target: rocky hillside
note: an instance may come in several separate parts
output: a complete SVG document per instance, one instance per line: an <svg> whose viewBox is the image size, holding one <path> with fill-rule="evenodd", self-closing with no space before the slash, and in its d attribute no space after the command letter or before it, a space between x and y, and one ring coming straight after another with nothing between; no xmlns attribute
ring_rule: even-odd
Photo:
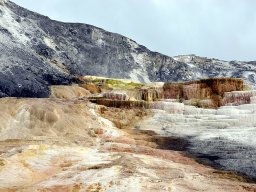
<svg viewBox="0 0 256 192"><path fill-rule="evenodd" d="M183 81L192 80L209 77L240 77L244 79L248 82L255 83L256 79L255 71L256 69L256 62L229 62L192 56L180 56L172 58L149 50L145 47L128 38L118 34L108 32L102 29L89 25L77 23L65 23L51 20L47 17L38 14L18 6L10 1L2 0L0 2L0 77L0 97L8 96L35 97L47 97L49 93L48 85L65 84L69 84L78 76L91 75L103 76L117 78L126 78L141 82L158 81Z"/></svg>
<svg viewBox="0 0 256 192"><path fill-rule="evenodd" d="M190 71L194 71L192 76L188 73L184 73L184 80L191 79L211 78L214 77L229 77L242 78L248 84L254 87L256 86L256 61L245 62L239 61L225 61L211 58L201 57L194 55L181 55L183 56L178 56L172 57L177 61L182 62L187 64L187 68L186 70Z"/></svg>

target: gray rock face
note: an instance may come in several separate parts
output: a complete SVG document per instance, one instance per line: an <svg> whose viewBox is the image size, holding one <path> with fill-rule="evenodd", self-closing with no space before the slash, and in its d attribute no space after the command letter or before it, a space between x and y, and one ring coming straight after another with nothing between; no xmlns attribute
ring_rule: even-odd
<svg viewBox="0 0 256 192"><path fill-rule="evenodd" d="M195 55L185 55L183 56L177 56L173 58L177 61L182 62L187 64L187 70L190 71L194 71L190 75L197 79L201 78L216 77L227 77L242 78L248 84L254 87L256 86L256 61L245 62L239 61L224 61L216 59L211 59L204 57L199 57ZM185 75L189 75L189 73L185 73Z"/></svg>
<svg viewBox="0 0 256 192"><path fill-rule="evenodd" d="M256 78L255 70L256 68L256 62L227 62L214 59L210 59L193 56L180 56L172 58L149 50L145 47L128 38L118 34L108 32L104 30L90 25L75 23L65 23L51 20L49 18L27 10L9 1L0 1L0 49L1 53L0 58L0 97L7 96L36 97L47 97L48 93L48 86L54 84L70 84L75 76L86 75L93 75L110 77L115 78L124 78L131 79L142 82L159 81L185 81L209 77L239 77L244 78L247 82L256 83Z"/></svg>

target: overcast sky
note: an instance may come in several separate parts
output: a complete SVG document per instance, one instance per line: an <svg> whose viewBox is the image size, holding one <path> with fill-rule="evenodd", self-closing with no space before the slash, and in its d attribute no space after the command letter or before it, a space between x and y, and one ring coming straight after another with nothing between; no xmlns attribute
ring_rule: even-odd
<svg viewBox="0 0 256 192"><path fill-rule="evenodd" d="M132 39L154 51L160 52L170 56L186 54L196 54L202 56L212 57L227 60L256 60L256 0L12 0L22 6L48 16L53 19L69 22L77 22L91 24L109 31L118 33L126 36Z"/></svg>

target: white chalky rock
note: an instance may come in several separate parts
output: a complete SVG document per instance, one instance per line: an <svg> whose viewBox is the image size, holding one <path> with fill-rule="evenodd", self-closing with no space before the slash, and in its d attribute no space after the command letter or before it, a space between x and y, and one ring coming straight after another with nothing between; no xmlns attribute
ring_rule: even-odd
<svg viewBox="0 0 256 192"><path fill-rule="evenodd" d="M250 103L252 104L256 104L256 96L252 96L254 97L250 97Z"/></svg>
<svg viewBox="0 0 256 192"><path fill-rule="evenodd" d="M183 103L173 102L157 101L159 102L155 102L151 104L151 108L156 109L160 109L170 113L177 114L183 114L184 110L184 105Z"/></svg>
<svg viewBox="0 0 256 192"><path fill-rule="evenodd" d="M236 115L240 114L240 111L236 108L232 106L225 106L227 107L222 107L217 110L217 115Z"/></svg>

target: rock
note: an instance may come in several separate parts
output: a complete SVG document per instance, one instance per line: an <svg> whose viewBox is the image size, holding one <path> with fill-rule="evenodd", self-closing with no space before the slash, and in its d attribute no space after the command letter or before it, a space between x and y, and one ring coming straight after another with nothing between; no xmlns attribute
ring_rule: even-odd
<svg viewBox="0 0 256 192"><path fill-rule="evenodd" d="M175 99L184 100L188 105L188 103L193 104L195 101L194 105L210 108L217 107L222 105L222 98L226 92L235 91L239 91L243 90L244 86L243 87L243 82L241 79L227 78L215 78L211 79L206 79L195 81L188 82L184 83L165 83L163 87L163 94L165 99Z"/></svg>
<svg viewBox="0 0 256 192"><path fill-rule="evenodd" d="M147 101L156 101L162 98L162 90L154 89L155 88L151 88L149 89L141 89L141 97L142 95L141 99Z"/></svg>
<svg viewBox="0 0 256 192"><path fill-rule="evenodd" d="M218 109L217 111L217 115L224 115L228 116L229 114L229 116L234 115L238 115L240 114L240 110L234 107L230 106L226 107L223 107Z"/></svg>
<svg viewBox="0 0 256 192"><path fill-rule="evenodd" d="M214 108L215 106L215 104L212 99L205 99L198 101L198 106L202 108Z"/></svg>
<svg viewBox="0 0 256 192"><path fill-rule="evenodd" d="M135 108L142 108L149 109L150 107L150 102L148 102L141 100L134 100L136 101L130 100L122 100L102 99L103 98L95 99L94 98L90 100L90 101L99 105L103 105L108 107L121 108L126 108L130 109ZM122 95L121 96L122 98Z"/></svg>
<svg viewBox="0 0 256 192"><path fill-rule="evenodd" d="M6 5L4 4L8 1L6 0L0 0L0 5L3 5L1 6Z"/></svg>
<svg viewBox="0 0 256 192"><path fill-rule="evenodd" d="M30 11L17 5L10 1L1 0L0 13L1 17L0 24L0 67L1 71L0 76L0 96L35 97L45 97L49 96L49 91L48 86L53 85L64 85L74 83L74 77L89 75L103 76L107 77L133 79L134 81L145 82L163 81L164 82L181 82L210 77L236 77L243 78L246 82L255 84L255 62L239 62L233 61L229 62L195 56L179 56L174 58L148 50L147 48L124 36L108 32L97 27L85 24L65 23L52 20L46 17ZM155 100L155 95L154 90L149 97L145 94L145 100ZM177 86L177 93L167 93L172 94L164 98L172 98L178 95L179 89Z"/></svg>
<svg viewBox="0 0 256 192"><path fill-rule="evenodd" d="M114 100L125 101L129 100L129 99L128 95L124 92L120 91L110 91L112 92L107 92L103 94L103 96L104 98Z"/></svg>
<svg viewBox="0 0 256 192"><path fill-rule="evenodd" d="M92 94L89 91L77 85L73 85L71 86L52 86L50 87L51 95L50 93L50 98L68 99L74 99L86 97L88 97Z"/></svg>
<svg viewBox="0 0 256 192"><path fill-rule="evenodd" d="M140 100L153 102L151 101L157 101L163 98L162 94L163 94L162 88L136 88L138 89L127 90L125 91L128 96L129 100Z"/></svg>
<svg viewBox="0 0 256 192"><path fill-rule="evenodd" d="M160 109L172 114L183 114L185 107L184 109L184 104L182 103L172 102L160 101L156 101L158 102L154 102L150 104L150 108L155 109Z"/></svg>
<svg viewBox="0 0 256 192"><path fill-rule="evenodd" d="M254 162L256 154L255 128L256 120L255 116L256 112L256 104L243 104L245 105L233 106L223 106L217 109L206 109L185 105L183 113L170 114L169 112L161 111L155 111L155 113L138 124L140 126L140 130L150 130L155 132L155 133L164 137L173 137L186 140L189 144L185 151L190 154L196 156L198 161L219 168L226 170L233 170L256 179L256 166Z"/></svg>
<svg viewBox="0 0 256 192"><path fill-rule="evenodd" d="M256 78L255 67L255 61L246 62L238 61L225 61L217 59L211 58L202 57L194 55L182 55L178 56L172 57L177 61L186 63L186 70L184 74L184 75L188 75L193 78L196 79L210 78L219 77L223 77L242 78L245 82L246 84L250 86L255 87Z"/></svg>
<svg viewBox="0 0 256 192"><path fill-rule="evenodd" d="M254 97L250 97L250 103L252 104L256 104L256 96L252 96Z"/></svg>
<svg viewBox="0 0 256 192"><path fill-rule="evenodd" d="M79 86L89 91L93 94L101 93L101 90L96 84L92 83L81 83L83 84L79 84Z"/></svg>
<svg viewBox="0 0 256 192"><path fill-rule="evenodd" d="M39 44L33 47L38 55L39 55L47 59L51 59L52 58L54 54L54 50L49 47L46 45L42 43Z"/></svg>
<svg viewBox="0 0 256 192"><path fill-rule="evenodd" d="M254 99L254 96L256 96L256 91L252 90L253 91L238 91L228 92L224 94L224 99L223 97L222 105L236 105L247 104L251 103L251 98L253 103Z"/></svg>
<svg viewBox="0 0 256 192"><path fill-rule="evenodd" d="M163 87L163 94L165 99L178 99L183 98L183 84L181 83L165 83Z"/></svg>

